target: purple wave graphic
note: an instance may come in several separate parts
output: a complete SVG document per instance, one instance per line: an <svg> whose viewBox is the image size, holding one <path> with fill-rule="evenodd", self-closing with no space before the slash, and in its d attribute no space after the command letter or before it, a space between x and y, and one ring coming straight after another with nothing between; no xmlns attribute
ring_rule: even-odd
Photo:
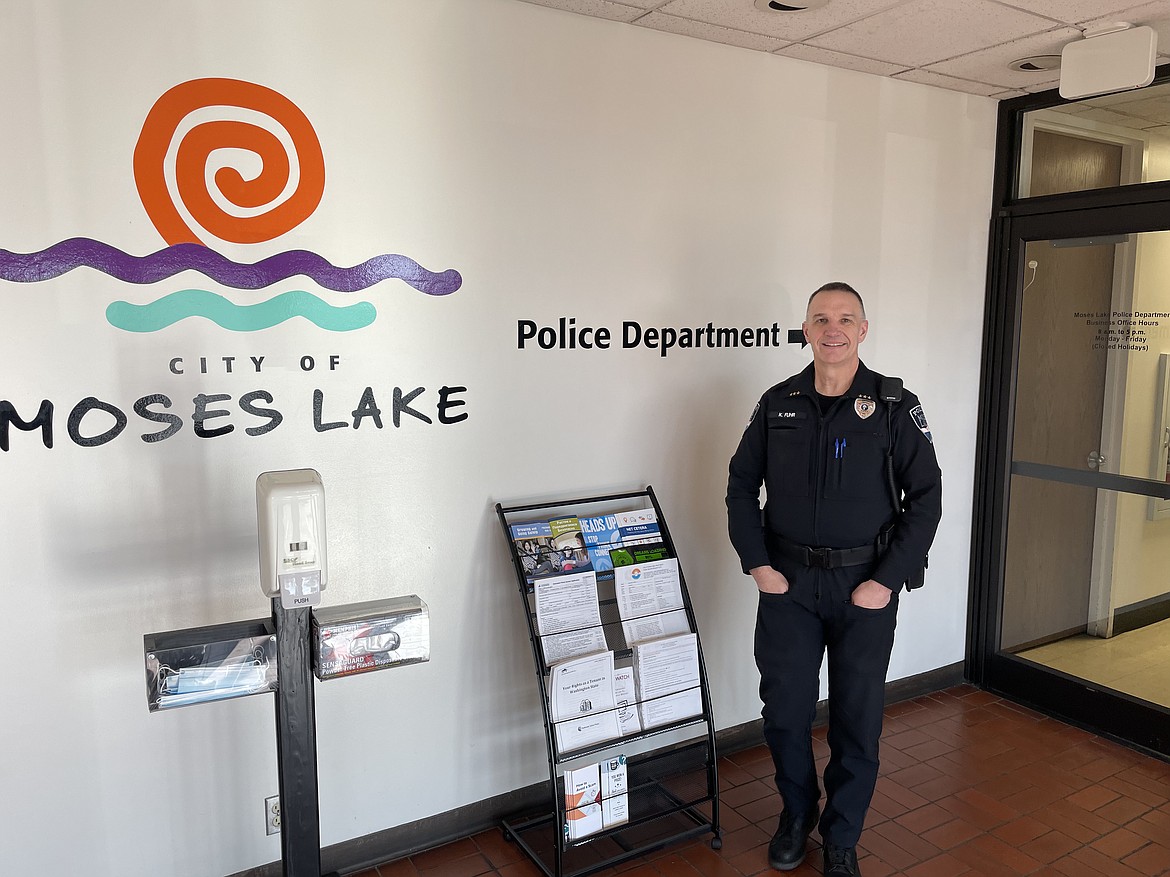
<svg viewBox="0 0 1170 877"><path fill-rule="evenodd" d="M260 289L294 276L304 275L323 288L345 293L364 290L385 279L399 279L427 295L447 295L459 289L463 280L458 271L451 269L438 273L427 270L406 256L390 254L377 256L350 268L336 267L319 255L303 250L284 252L251 264L235 262L201 244L185 243L174 245L146 256L133 256L102 242L86 238L73 238L58 243L39 252L23 254L0 249L0 280L29 283L49 280L81 266L90 267L123 281L136 284L152 284L186 270L194 270L222 285L245 290Z"/></svg>

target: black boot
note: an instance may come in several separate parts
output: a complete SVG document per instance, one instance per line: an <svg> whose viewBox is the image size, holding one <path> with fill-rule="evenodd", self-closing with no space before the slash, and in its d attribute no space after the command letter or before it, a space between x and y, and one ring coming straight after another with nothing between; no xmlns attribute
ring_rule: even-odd
<svg viewBox="0 0 1170 877"><path fill-rule="evenodd" d="M819 808L815 808L809 813L799 815L785 808L781 815L778 827L768 847L768 861L771 868L782 871L795 870L805 858L807 837L816 825L819 818Z"/></svg>
<svg viewBox="0 0 1170 877"><path fill-rule="evenodd" d="M860 877L856 853L854 847L840 847L826 843L823 848L824 856L824 868L823 872L826 877Z"/></svg>

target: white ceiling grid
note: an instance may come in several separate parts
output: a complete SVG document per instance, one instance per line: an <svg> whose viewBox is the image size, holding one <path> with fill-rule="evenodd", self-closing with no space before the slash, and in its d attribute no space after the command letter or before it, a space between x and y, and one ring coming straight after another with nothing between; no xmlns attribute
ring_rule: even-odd
<svg viewBox="0 0 1170 877"><path fill-rule="evenodd" d="M1062 46L1079 38L1085 28L1116 21L1154 27L1159 33L1159 61L1165 60L1170 48L1170 0L1136 3L1130 0L830 0L821 8L797 12L762 11L750 0L521 0L533 4L833 66L1000 99L1057 87L1060 71L1022 72L1008 68L1011 61L1036 55L1059 54Z"/></svg>

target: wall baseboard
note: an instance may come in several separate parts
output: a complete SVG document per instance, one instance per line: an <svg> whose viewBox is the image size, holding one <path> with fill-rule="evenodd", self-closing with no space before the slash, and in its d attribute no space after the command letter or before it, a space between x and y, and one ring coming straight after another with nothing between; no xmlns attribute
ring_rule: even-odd
<svg viewBox="0 0 1170 877"><path fill-rule="evenodd" d="M1113 632L1114 636L1144 627L1170 618L1170 595L1160 595L1160 596L1117 609L1114 615L1113 624Z"/></svg>
<svg viewBox="0 0 1170 877"><path fill-rule="evenodd" d="M321 861L323 874L352 874L391 860L406 857L493 828L506 816L527 811L539 811L550 804L547 783L539 782L532 785L406 824L322 848ZM888 705L963 684L963 666L961 662L885 684ZM763 743L762 720L758 719L716 732L717 751L722 757ZM282 870L279 861L235 873L232 877L280 877ZM827 704L823 701L817 705L816 725L827 721Z"/></svg>

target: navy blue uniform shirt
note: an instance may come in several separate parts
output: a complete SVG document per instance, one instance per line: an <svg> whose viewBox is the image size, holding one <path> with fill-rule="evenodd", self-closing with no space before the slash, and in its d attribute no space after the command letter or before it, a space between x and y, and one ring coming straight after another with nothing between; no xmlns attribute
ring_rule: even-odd
<svg viewBox="0 0 1170 877"><path fill-rule="evenodd" d="M887 549L876 561L868 577L897 592L916 569L921 568L941 518L941 476L927 422L917 397L907 391L893 405L888 426L886 404L878 399L881 377L860 362L851 387L822 413L815 398L814 365L768 390L762 397L730 463L726 502L731 540L745 571L770 564L766 538L768 531L798 545L831 548L850 548L873 544L880 532L891 523L895 526ZM899 517L888 483L886 455L892 438L894 478L904 511ZM766 503L761 517L760 485L766 488Z"/></svg>

